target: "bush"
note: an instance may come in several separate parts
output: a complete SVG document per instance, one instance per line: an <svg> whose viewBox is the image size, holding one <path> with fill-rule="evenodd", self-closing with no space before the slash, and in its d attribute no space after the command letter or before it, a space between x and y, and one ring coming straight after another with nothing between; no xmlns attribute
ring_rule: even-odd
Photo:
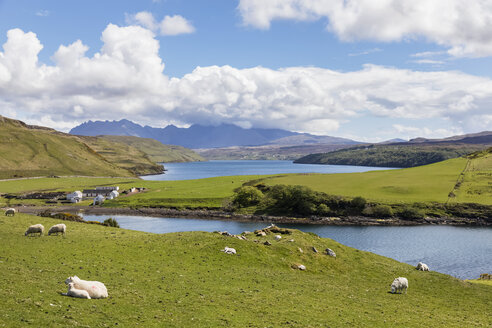
<svg viewBox="0 0 492 328"><path fill-rule="evenodd" d="M239 188L234 197L233 202L236 205L240 207L246 207L256 205L260 203L264 196L262 192L256 188L254 187L249 186L246 186Z"/></svg>
<svg viewBox="0 0 492 328"><path fill-rule="evenodd" d="M328 215L331 213L331 209L325 204L319 204L316 211L318 215L323 215L321 216Z"/></svg>
<svg viewBox="0 0 492 328"><path fill-rule="evenodd" d="M369 207L368 206L365 210L364 208L363 214L365 215L377 217L382 217L384 218L393 216L393 211L391 207L386 205L377 205Z"/></svg>
<svg viewBox="0 0 492 328"><path fill-rule="evenodd" d="M111 218L106 219L103 223L103 225L111 227L119 228L119 224L118 223L115 219Z"/></svg>
<svg viewBox="0 0 492 328"><path fill-rule="evenodd" d="M425 215L424 214L420 209L413 207L404 207L398 214L400 218L410 220L423 219Z"/></svg>
<svg viewBox="0 0 492 328"><path fill-rule="evenodd" d="M361 211L363 210L366 204L367 203L365 198L359 196L354 198L350 201L350 204L351 208Z"/></svg>
<svg viewBox="0 0 492 328"><path fill-rule="evenodd" d="M51 217L62 220L78 222L85 222L83 218L78 215L73 214L69 213L57 213L53 215L51 215Z"/></svg>

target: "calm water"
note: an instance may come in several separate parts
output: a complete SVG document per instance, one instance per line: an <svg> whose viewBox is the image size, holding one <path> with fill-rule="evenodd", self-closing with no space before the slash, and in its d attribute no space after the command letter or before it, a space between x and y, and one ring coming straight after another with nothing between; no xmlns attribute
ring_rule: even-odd
<svg viewBox="0 0 492 328"><path fill-rule="evenodd" d="M383 170L389 168L355 166L335 165L295 164L291 161L269 160L214 160L216 161L177 163L163 163L166 170L165 174L143 176L142 178L146 180L182 180L208 178L221 176L244 175L278 174L283 173L339 173L362 172L376 170Z"/></svg>
<svg viewBox="0 0 492 328"><path fill-rule="evenodd" d="M333 239L345 245L389 257L413 265L421 261L429 265L431 270L449 274L462 279L478 278L481 273L492 273L492 228L482 228L439 226L391 227L358 227L298 225L292 224L283 224L282 227L294 228L307 232L314 232L320 236ZM162 233L186 231L228 231L235 234L265 227L266 223L174 218L161 218L130 216L111 216L117 220L122 228L157 233ZM84 219L102 221L110 216L94 216L85 215Z"/></svg>

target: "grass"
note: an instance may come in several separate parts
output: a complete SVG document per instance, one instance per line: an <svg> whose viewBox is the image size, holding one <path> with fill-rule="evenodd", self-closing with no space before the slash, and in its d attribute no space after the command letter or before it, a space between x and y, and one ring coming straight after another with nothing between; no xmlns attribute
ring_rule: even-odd
<svg viewBox="0 0 492 328"><path fill-rule="evenodd" d="M463 157L442 162L419 167L396 170L375 171L362 173L328 174L297 174L267 179L263 182L268 185L283 184L308 186L314 190L324 192L328 194L352 197L361 196L370 200L386 203L438 202L443 203L447 201L449 193L453 188L459 175L463 170L467 162Z"/></svg>
<svg viewBox="0 0 492 328"><path fill-rule="evenodd" d="M387 258L341 245L335 241L296 231L290 236L276 242L271 234L266 237L251 237L246 241L205 232L187 232L160 235L65 221L68 236L23 237L23 233L28 224L41 223L47 228L60 221L53 219L22 215L2 217L0 233L0 296L2 303L0 310L0 327L46 326L104 327L117 325L122 327L280 327L489 327L492 323L490 316L491 287L469 283L435 272L421 272L406 264ZM84 300L61 296L66 290L63 280L71 275L104 282L108 288L110 298L101 300ZM409 281L408 294L396 295L388 293L390 284L396 276L406 276ZM337 252L337 260L309 250L312 245L320 251L328 247ZM219 252L226 246L233 247L239 252L236 257ZM290 268L294 264L303 264L308 268L304 272ZM270 240L272 246L255 243L253 239ZM298 246L305 251L301 255Z"/></svg>
<svg viewBox="0 0 492 328"><path fill-rule="evenodd" d="M492 280L487 280L475 279L473 280L465 280L468 282L478 284L486 285L488 286L492 286Z"/></svg>

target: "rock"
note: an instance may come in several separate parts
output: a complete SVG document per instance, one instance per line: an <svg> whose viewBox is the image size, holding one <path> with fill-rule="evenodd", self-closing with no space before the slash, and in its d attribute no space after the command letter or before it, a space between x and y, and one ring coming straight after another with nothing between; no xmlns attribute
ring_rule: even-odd
<svg viewBox="0 0 492 328"><path fill-rule="evenodd" d="M336 253L332 250L329 248L328 247L325 251L327 255L332 256L330 257L335 257L336 259Z"/></svg>
<svg viewBox="0 0 492 328"><path fill-rule="evenodd" d="M290 239L290 240L287 241L289 242L294 242L294 239Z"/></svg>
<svg viewBox="0 0 492 328"><path fill-rule="evenodd" d="M298 251L301 253L303 253L302 247L301 249L299 246Z"/></svg>
<svg viewBox="0 0 492 328"><path fill-rule="evenodd" d="M224 236L232 236L232 234L231 234L227 231L222 231L224 232L220 232L218 233Z"/></svg>
<svg viewBox="0 0 492 328"><path fill-rule="evenodd" d="M268 246L273 245L268 241L266 241L265 240L264 245Z"/></svg>
<svg viewBox="0 0 492 328"><path fill-rule="evenodd" d="M265 232L262 230L256 230L255 233L257 236L266 236L266 232Z"/></svg>
<svg viewBox="0 0 492 328"><path fill-rule="evenodd" d="M281 239L282 237L280 235L276 235L275 237L275 241L276 239L277 241Z"/></svg>
<svg viewBox="0 0 492 328"><path fill-rule="evenodd" d="M318 250L313 246L312 245L312 250L314 253L318 253Z"/></svg>

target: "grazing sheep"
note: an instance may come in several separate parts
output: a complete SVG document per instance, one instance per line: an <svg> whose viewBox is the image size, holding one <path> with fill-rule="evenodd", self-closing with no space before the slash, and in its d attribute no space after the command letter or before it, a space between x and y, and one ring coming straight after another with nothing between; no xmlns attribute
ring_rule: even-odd
<svg viewBox="0 0 492 328"><path fill-rule="evenodd" d="M236 250L234 248L230 248L226 246L223 250L220 251L227 253L225 254L234 255L236 254Z"/></svg>
<svg viewBox="0 0 492 328"><path fill-rule="evenodd" d="M424 264L426 263L419 262L416 267L417 270L424 271L429 271L429 269L428 265Z"/></svg>
<svg viewBox="0 0 492 328"><path fill-rule="evenodd" d="M66 278L65 283L68 284L73 283L75 288L84 290L88 292L90 297L94 299L107 298L108 294L106 286L102 283L97 281L88 281L82 280L76 276Z"/></svg>
<svg viewBox="0 0 492 328"><path fill-rule="evenodd" d="M49 229L48 235L54 234L59 235L57 234L62 233L64 236L66 232L66 225L64 224L57 224L53 226Z"/></svg>
<svg viewBox="0 0 492 328"><path fill-rule="evenodd" d="M75 288L75 284L72 282L68 284L68 289L67 293L64 293L61 295L74 297L78 298L91 299L90 295L89 294L86 290L81 289L77 289Z"/></svg>
<svg viewBox="0 0 492 328"><path fill-rule="evenodd" d="M29 226L25 233L25 236L27 236L31 234L39 233L41 237L42 234L43 236L44 230L44 226L41 224L37 224Z"/></svg>
<svg viewBox="0 0 492 328"><path fill-rule="evenodd" d="M8 216L14 216L16 211L14 208L9 208L5 211L5 215Z"/></svg>
<svg viewBox="0 0 492 328"><path fill-rule="evenodd" d="M336 253L332 250L330 248L326 248L325 253L326 251L326 254L332 257L335 257L336 259Z"/></svg>
<svg viewBox="0 0 492 328"><path fill-rule="evenodd" d="M276 235L275 237L275 241L276 239L277 241L281 239L282 237L280 235Z"/></svg>
<svg viewBox="0 0 492 328"><path fill-rule="evenodd" d="M408 285L408 281L406 278L402 277L397 277L399 278L395 278L395 279L391 285L391 293L398 293L399 291L401 294L404 289L406 294L407 292Z"/></svg>

